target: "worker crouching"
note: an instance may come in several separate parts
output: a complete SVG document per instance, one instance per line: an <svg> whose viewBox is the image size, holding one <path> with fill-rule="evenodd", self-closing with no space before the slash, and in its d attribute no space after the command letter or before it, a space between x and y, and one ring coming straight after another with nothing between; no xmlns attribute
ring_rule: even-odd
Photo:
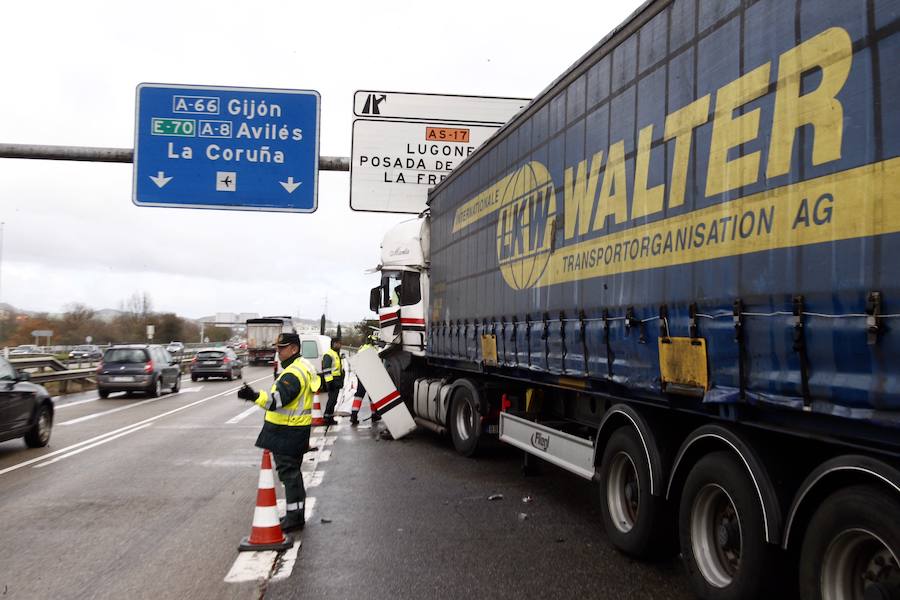
<svg viewBox="0 0 900 600"><path fill-rule="evenodd" d="M279 478L285 488L286 515L280 522L284 532L303 528L306 522L304 509L306 496L301 470L302 456L308 448L311 430L313 397L320 385L320 378L300 355L300 339L296 333L282 333L276 342L278 357L283 369L268 392L263 391L257 392L245 384L238 392L238 398L254 402L266 411L264 424L255 445L272 452Z"/></svg>

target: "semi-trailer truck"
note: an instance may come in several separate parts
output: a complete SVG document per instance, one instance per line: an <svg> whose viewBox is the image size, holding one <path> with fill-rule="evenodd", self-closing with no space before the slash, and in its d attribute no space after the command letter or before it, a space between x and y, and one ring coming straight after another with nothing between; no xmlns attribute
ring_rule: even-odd
<svg viewBox="0 0 900 600"><path fill-rule="evenodd" d="M248 363L270 365L274 362L277 354L275 344L280 333L295 333L292 318L287 316L271 316L247 319L246 324Z"/></svg>
<svg viewBox="0 0 900 600"><path fill-rule="evenodd" d="M758 598L771 591L805 599L900 598L900 60L900 2L831 0L650 0L567 70L429 193L429 210L389 231L381 246L381 283L370 292L370 307L379 314L385 365L420 426L449 435L457 451L472 456L488 434L595 483L607 537L629 555L645 558L680 551L696 595L705 598Z"/></svg>

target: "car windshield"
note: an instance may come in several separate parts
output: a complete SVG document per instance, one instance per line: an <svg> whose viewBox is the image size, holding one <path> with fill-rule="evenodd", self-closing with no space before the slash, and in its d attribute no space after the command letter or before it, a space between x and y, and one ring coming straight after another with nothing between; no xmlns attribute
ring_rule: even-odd
<svg viewBox="0 0 900 600"><path fill-rule="evenodd" d="M141 349L118 348L108 350L104 356L104 363L138 363L147 361L147 355L145 350Z"/></svg>
<svg viewBox="0 0 900 600"><path fill-rule="evenodd" d="M197 354L198 359L205 360L216 359L220 359L224 356L224 352L220 351L202 351Z"/></svg>

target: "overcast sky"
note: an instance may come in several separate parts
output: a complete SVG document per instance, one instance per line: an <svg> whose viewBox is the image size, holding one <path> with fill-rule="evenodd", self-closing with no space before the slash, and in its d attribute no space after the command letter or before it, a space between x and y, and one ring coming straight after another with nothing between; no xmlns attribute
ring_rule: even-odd
<svg viewBox="0 0 900 600"><path fill-rule="evenodd" d="M636 0L592 2L560 0L551 3L462 1L446 2L169 2L5 2L0 47L3 63L0 103L0 142L133 148L135 85L148 82L319 90L322 99L320 155L350 155L353 91L360 89L518 97L533 97L641 4ZM132 164L0 159L0 219L5 223L0 276L0 300L24 309L55 312L76 301L97 308L116 308L134 292L148 292L156 309L194 318L219 312L252 312L313 317L321 314L327 295L329 318L347 321L368 317L368 291L377 280L363 271L376 265L382 233L408 216L350 212L348 172L320 172L317 213L290 214L136 207L131 200Z"/></svg>

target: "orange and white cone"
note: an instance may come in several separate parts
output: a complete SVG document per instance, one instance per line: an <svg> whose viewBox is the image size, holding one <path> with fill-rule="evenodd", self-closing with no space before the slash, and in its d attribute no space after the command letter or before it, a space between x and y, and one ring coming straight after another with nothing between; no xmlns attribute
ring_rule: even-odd
<svg viewBox="0 0 900 600"><path fill-rule="evenodd" d="M256 505L253 518L251 535L240 542L239 551L251 551L284 550L291 547L293 543L292 538L284 534L281 528L278 514L270 451L264 449L258 486Z"/></svg>
<svg viewBox="0 0 900 600"><path fill-rule="evenodd" d="M312 411L312 419L311 426L324 426L325 423L321 406L321 399L323 399L327 402L328 395L326 391L325 393L318 393L314 395Z"/></svg>

